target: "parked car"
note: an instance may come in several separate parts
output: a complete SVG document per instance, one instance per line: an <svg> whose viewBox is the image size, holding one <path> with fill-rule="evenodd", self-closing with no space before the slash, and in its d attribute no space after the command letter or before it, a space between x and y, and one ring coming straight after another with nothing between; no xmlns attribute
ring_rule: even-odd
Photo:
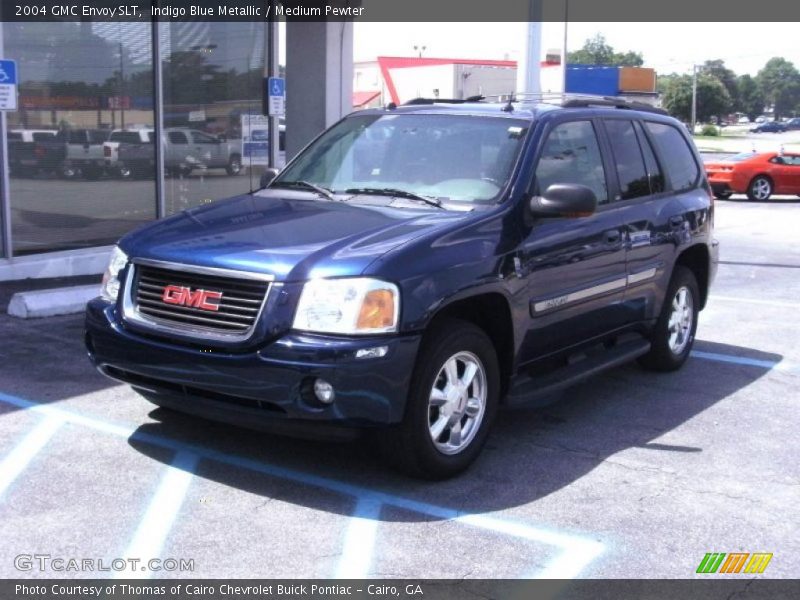
<svg viewBox="0 0 800 600"><path fill-rule="evenodd" d="M52 141L57 134L57 130L35 129L15 129L8 132L7 139L10 172L14 175L32 175L38 172L52 170L57 167L63 162L64 156L55 157L48 153L48 147L42 144L42 142Z"/></svg>
<svg viewBox="0 0 800 600"><path fill-rule="evenodd" d="M105 171L105 162L103 154L103 144L109 136L109 130L77 128L79 129L60 129L52 141L41 142L52 158L51 163L58 159L63 160L56 169L65 179L72 179L80 175L88 179L98 179Z"/></svg>
<svg viewBox="0 0 800 600"><path fill-rule="evenodd" d="M797 117L790 119L785 123L788 130L800 130L800 117Z"/></svg>
<svg viewBox="0 0 800 600"><path fill-rule="evenodd" d="M635 359L648 369L672 372L687 360L716 269L718 249L712 237L713 203L700 158L685 127L659 110L621 100L582 97L559 104L461 102L367 109L348 116L318 137L261 190L188 210L125 235L114 249L99 297L87 305L85 339L91 361L105 375L126 383L157 405L243 426L304 435L351 437L360 429L371 429L389 460L418 477L444 478L462 471L480 454L499 405L536 407L558 392L601 371Z"/></svg>
<svg viewBox="0 0 800 600"><path fill-rule="evenodd" d="M781 133L787 131L788 129L787 125L783 123L775 121L768 121L770 122L765 122L755 127L750 129L750 132L762 132Z"/></svg>
<svg viewBox="0 0 800 600"><path fill-rule="evenodd" d="M747 153L735 155L724 160L707 162L705 168L714 194L717 198L726 199L735 193L746 194L751 201L766 201L774 194L800 194L800 154L770 152L772 153Z"/></svg>
<svg viewBox="0 0 800 600"><path fill-rule="evenodd" d="M242 166L241 143L228 142L204 132L186 128L166 128L162 141L165 170L170 176L189 175L194 169L207 169L224 168L229 175L236 175L241 172ZM152 139L148 141L121 145L118 151L118 161L136 177L154 173L155 163L155 149Z"/></svg>
<svg viewBox="0 0 800 600"><path fill-rule="evenodd" d="M121 145L136 144L151 144L153 140L154 130L147 128L138 128L130 130L117 129L112 131L108 139L103 145L103 153L105 160L106 169L110 172L124 178L131 176L131 170L129 164L119 159L119 149Z"/></svg>

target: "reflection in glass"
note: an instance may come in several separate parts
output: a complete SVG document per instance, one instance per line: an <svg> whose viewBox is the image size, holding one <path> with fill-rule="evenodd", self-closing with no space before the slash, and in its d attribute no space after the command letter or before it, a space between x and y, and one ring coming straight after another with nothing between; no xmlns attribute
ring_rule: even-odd
<svg viewBox="0 0 800 600"><path fill-rule="evenodd" d="M15 255L109 244L137 226L155 218L155 187L152 179L131 180L118 161L119 132L134 132L153 127L153 93L150 25L145 23L116 23L59 22L55 23L3 23L5 55L17 61L19 76L19 110L8 114L11 220Z"/></svg>

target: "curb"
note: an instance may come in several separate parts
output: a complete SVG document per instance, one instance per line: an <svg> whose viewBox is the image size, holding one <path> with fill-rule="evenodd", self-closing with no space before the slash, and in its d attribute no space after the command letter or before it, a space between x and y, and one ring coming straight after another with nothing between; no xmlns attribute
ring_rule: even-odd
<svg viewBox="0 0 800 600"><path fill-rule="evenodd" d="M88 301L99 295L99 285L85 285L44 290L20 292L14 294L9 302L8 315L24 319L46 317L60 315L75 314L83 312Z"/></svg>

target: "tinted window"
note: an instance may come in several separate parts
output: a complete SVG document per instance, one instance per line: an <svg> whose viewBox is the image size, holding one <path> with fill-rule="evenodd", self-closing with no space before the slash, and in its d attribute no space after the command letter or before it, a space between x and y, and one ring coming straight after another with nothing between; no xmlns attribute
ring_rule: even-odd
<svg viewBox="0 0 800 600"><path fill-rule="evenodd" d="M109 135L108 131L90 130L88 133L89 144L101 144L108 140Z"/></svg>
<svg viewBox="0 0 800 600"><path fill-rule="evenodd" d="M665 191L665 180L662 172L649 141L641 125L637 122L635 127L641 150L644 158L650 186L650 193L655 194Z"/></svg>
<svg viewBox="0 0 800 600"><path fill-rule="evenodd" d="M187 144L188 140L186 136L183 132L178 132L172 131L174 132L168 132L168 138L171 144Z"/></svg>
<svg viewBox="0 0 800 600"><path fill-rule="evenodd" d="M113 132L110 137L109 141L132 144L139 143L141 140L139 132L129 131L121 131L119 132Z"/></svg>
<svg viewBox="0 0 800 600"><path fill-rule="evenodd" d="M608 199L605 174L599 147L593 125L588 121L575 121L558 125L549 134L536 169L536 193L541 194L551 185L557 183L571 183L585 185L594 191L599 204L606 203Z"/></svg>
<svg viewBox="0 0 800 600"><path fill-rule="evenodd" d="M632 122L627 120L606 120L605 125L611 146L618 177L620 189L620 195L618 199L626 200L650 194L650 187L643 157Z"/></svg>
<svg viewBox="0 0 800 600"><path fill-rule="evenodd" d="M7 135L7 139L11 141L12 140L14 140L18 141L23 139L22 133L13 132L9 132Z"/></svg>
<svg viewBox="0 0 800 600"><path fill-rule="evenodd" d="M686 140L676 128L670 125L652 122L647 122L647 127L653 138L672 184L674 190L684 190L694 187L698 180L700 172L691 150Z"/></svg>
<svg viewBox="0 0 800 600"><path fill-rule="evenodd" d="M217 143L217 139L205 134L198 132L191 132L193 143L198 144L213 144Z"/></svg>
<svg viewBox="0 0 800 600"><path fill-rule="evenodd" d="M48 141L52 140L55 136L55 132L49 133L51 132L33 132L32 137L33 141Z"/></svg>

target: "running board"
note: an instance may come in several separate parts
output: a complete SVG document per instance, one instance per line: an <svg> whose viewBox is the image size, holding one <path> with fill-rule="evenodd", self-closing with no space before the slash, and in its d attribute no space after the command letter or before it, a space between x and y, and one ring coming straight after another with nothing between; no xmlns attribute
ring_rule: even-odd
<svg viewBox="0 0 800 600"><path fill-rule="evenodd" d="M608 369L623 365L648 352L651 346L649 341L642 339L634 339L617 345L609 349L602 351L544 375L519 377L509 390L504 403L511 408L531 408L551 404L554 400L553 395Z"/></svg>

